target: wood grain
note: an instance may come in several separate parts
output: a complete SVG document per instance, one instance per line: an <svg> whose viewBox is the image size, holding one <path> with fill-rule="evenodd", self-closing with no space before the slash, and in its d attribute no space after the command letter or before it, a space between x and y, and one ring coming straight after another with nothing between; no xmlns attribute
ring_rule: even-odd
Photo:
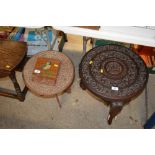
<svg viewBox="0 0 155 155"><path fill-rule="evenodd" d="M27 50L27 44L24 42L20 42L16 41L4 40L6 41L2 40L4 41L0 41L0 67L1 73L0 77L2 77L3 76L2 71L7 71L11 72L12 70L16 68L16 67L23 59L26 54Z"/></svg>
<svg viewBox="0 0 155 155"><path fill-rule="evenodd" d="M100 26L76 26L78 27L88 29L99 30Z"/></svg>

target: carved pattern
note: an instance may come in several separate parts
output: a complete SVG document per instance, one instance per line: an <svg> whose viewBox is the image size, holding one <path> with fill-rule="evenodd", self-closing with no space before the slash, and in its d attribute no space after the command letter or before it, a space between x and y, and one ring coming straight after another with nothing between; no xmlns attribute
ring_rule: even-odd
<svg viewBox="0 0 155 155"><path fill-rule="evenodd" d="M129 49L122 46L116 45L107 45L105 46L99 46L94 48L87 53L85 55L82 60L80 64L79 70L80 78L82 79L83 85L95 94L99 96L103 99L110 101L114 100L128 100L128 99L133 97L143 90L143 88L144 88L148 78L148 74L145 63L143 61L137 54L133 52ZM116 87L119 89L117 90L113 90L112 87ZM102 70L103 73L101 73L101 68ZM92 61L91 65L90 61Z"/></svg>

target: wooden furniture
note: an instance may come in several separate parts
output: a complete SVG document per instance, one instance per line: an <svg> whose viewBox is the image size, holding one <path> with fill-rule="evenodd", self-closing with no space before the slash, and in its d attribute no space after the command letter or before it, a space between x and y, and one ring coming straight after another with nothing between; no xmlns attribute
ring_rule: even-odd
<svg viewBox="0 0 155 155"><path fill-rule="evenodd" d="M0 26L0 39L3 40L8 38L9 34L13 31L14 27L12 26Z"/></svg>
<svg viewBox="0 0 155 155"><path fill-rule="evenodd" d="M0 31L0 39L7 39L8 36L6 31Z"/></svg>
<svg viewBox="0 0 155 155"><path fill-rule="evenodd" d="M92 49L87 53L84 56L80 64L79 68L79 72L81 80L80 85L83 90L87 89L100 98L105 101L110 105L110 109L108 119L108 123L111 124L114 117L122 110L123 106L127 103L133 98L141 93L145 87L148 80L148 74L146 66L143 60L136 53L125 47L118 45L106 45L104 46L99 46Z"/></svg>
<svg viewBox="0 0 155 155"><path fill-rule="evenodd" d="M69 92L70 92L70 88L74 78L74 67L71 61L67 56L62 53L54 51L43 51L31 57L25 66L23 72L23 77L26 85L29 89L30 91L39 96L44 97L51 97L56 96L56 98L60 107L61 107L61 105L58 96L59 95L66 91ZM33 80L32 78L34 67L36 63L38 57L50 58L59 60L61 63L61 64L55 85L45 84Z"/></svg>
<svg viewBox="0 0 155 155"><path fill-rule="evenodd" d="M0 78L4 77L9 76L14 85L15 89L15 91L10 90L2 88L0 88L0 95L1 95L5 96L19 99L20 101L24 101L27 90L27 88L25 87L22 92L20 88L20 87L17 81L15 72L18 67L19 69L19 66L22 61L26 55L27 49L27 44L24 42L11 41L7 40L3 41L1 39L0 44L0 60L1 58L0 65Z"/></svg>

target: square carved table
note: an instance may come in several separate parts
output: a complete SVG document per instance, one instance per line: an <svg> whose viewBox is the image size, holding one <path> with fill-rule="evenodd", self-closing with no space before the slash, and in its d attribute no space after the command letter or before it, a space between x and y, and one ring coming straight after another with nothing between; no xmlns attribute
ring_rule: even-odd
<svg viewBox="0 0 155 155"><path fill-rule="evenodd" d="M112 124L112 119L121 111L124 105L137 96L143 91L147 83L148 79L148 73L147 68L144 62L139 55L127 48L119 45L106 45L104 46L98 46L92 49L85 54L80 64L79 71L80 76L81 80L80 85L83 90L87 89L101 99L106 102L110 105L110 109L108 119L108 124Z"/></svg>
<svg viewBox="0 0 155 155"><path fill-rule="evenodd" d="M59 100L58 95L63 93L64 92L70 92L70 88L72 83L73 83L74 77L74 67L72 62L65 54L55 51L43 51L31 57L26 64L23 71L23 77L26 85L29 89L30 91L39 96L44 97L51 97L55 96L60 107L61 107L60 101ZM39 57L50 58L59 60L61 63L61 65L58 73L56 82L53 86L53 84L48 84L40 83L39 81L33 80L32 76L35 65L38 58Z"/></svg>
<svg viewBox="0 0 155 155"><path fill-rule="evenodd" d="M2 88L0 88L0 95L10 97L19 99L20 101L24 101L27 90L27 87L24 88L22 92L20 88L20 87L17 81L15 72L17 68L21 64L22 60L26 57L27 48L27 44L24 42L13 41L7 40L0 40L0 74L0 78L4 77L9 76L14 85L15 89L15 91L10 90Z"/></svg>

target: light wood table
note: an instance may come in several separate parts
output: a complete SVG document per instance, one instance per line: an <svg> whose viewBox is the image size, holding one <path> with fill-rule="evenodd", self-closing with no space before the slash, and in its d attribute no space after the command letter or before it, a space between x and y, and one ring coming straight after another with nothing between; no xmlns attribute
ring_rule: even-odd
<svg viewBox="0 0 155 155"><path fill-rule="evenodd" d="M30 89L29 90L38 96L45 97L56 97L57 100L60 107L61 107L61 105L58 96L64 92L66 92L70 93L71 90L70 89L72 82L73 84L74 76L74 67L72 62L65 54L55 51L45 51L35 54L32 58L31 57L25 66L23 71L23 75L26 86ZM40 83L39 81L36 81L32 79L33 71L38 57L50 58L59 60L61 62L59 72L57 77L56 84L53 85Z"/></svg>

